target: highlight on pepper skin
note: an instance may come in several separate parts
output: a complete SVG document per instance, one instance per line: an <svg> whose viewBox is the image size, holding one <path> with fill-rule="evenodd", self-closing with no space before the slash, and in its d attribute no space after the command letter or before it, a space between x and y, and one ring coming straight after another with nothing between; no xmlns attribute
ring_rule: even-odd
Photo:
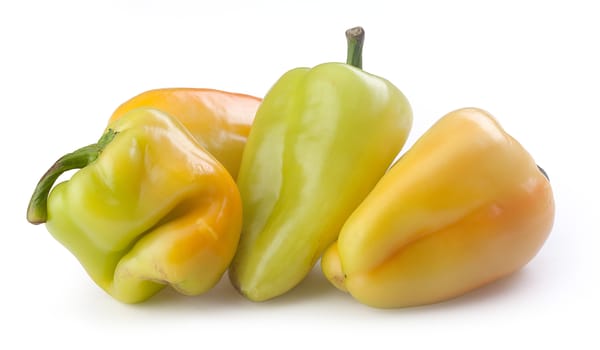
<svg viewBox="0 0 600 350"><path fill-rule="evenodd" d="M506 133L491 115L481 109L467 108L452 112L442 118L434 125L399 159L345 223L336 242L329 247L322 257L322 270L327 279L340 290L346 291L359 301L367 305L384 308L415 306L448 300L515 272L527 264L540 250L552 229L555 209L551 186L547 178L538 168L532 157L516 140Z"/></svg>

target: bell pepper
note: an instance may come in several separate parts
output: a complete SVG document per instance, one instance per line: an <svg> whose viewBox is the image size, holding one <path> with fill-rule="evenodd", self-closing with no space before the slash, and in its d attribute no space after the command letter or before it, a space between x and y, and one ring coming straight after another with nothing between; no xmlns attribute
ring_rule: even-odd
<svg viewBox="0 0 600 350"><path fill-rule="evenodd" d="M132 110L141 107L158 109L177 119L191 132L198 142L222 164L230 173L235 180L237 176L244 147L257 109L262 99L252 96L243 94L203 88L164 88L146 91L133 97L122 104L114 111L109 121L110 122L120 118Z"/></svg>
<svg viewBox="0 0 600 350"><path fill-rule="evenodd" d="M99 142L82 148L59 159L40 180L32 196L26 218L33 224L45 223L47 230L75 256L96 284L114 298L126 303L136 303L146 300L168 284L185 295L198 295L208 290L218 282L230 263L237 245L241 228L241 200L235 182L225 168L196 142L186 128L175 119L158 110L141 108L133 110L110 124ZM71 178L52 187L62 172L78 168Z"/></svg>
<svg viewBox="0 0 600 350"><path fill-rule="evenodd" d="M412 122L412 111L406 98L400 90L387 80L363 71L361 55L364 35L362 28L354 28L347 31L348 47L347 63L324 63L312 68L296 68L285 73L269 90L257 112L244 152L237 182L242 198L244 218L240 243L229 271L230 281L240 293L252 301L264 301L285 293L302 281L316 263L327 246L335 240L341 225L382 176L406 141Z"/></svg>
<svg viewBox="0 0 600 350"><path fill-rule="evenodd" d="M437 122L396 162L344 224L337 241L328 248L321 261L322 273L339 289L349 292L356 300L367 305L384 308L413 306L439 302L458 296L517 271L529 262L537 253L549 235L553 224L555 208L551 186L546 176L523 146L506 132L490 114L478 108L466 108L451 112Z"/></svg>

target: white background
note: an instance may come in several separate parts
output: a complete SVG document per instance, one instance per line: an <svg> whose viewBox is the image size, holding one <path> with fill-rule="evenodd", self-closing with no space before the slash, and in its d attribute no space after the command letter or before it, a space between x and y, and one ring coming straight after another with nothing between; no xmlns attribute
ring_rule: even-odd
<svg viewBox="0 0 600 350"><path fill-rule="evenodd" d="M0 237L0 315L2 322L0 348L26 348L37 345L66 348L202 348L231 346L255 348L309 348L358 346L371 348L523 348L527 347L598 348L600 256L598 188L598 128L600 93L600 13L593 1L312 1L34 1L20 0L0 3L0 110L2 114L1 158L2 230ZM407 147L437 119L455 108L474 106L489 110L549 173L555 193L557 215L551 236L533 261L515 275L454 300L431 306L392 310L371 309L330 287L317 270L292 292L269 303L253 304L237 294L226 279L206 295L190 298L166 290L145 304L133 306L120 304L95 287L74 258L40 226L30 226L25 219L26 206L36 181L58 156L97 139L114 109L122 102L145 90L162 87L210 87L263 96L276 79L290 68L346 59L345 29L358 25L365 27L364 70L388 78L408 96L416 118Z"/></svg>

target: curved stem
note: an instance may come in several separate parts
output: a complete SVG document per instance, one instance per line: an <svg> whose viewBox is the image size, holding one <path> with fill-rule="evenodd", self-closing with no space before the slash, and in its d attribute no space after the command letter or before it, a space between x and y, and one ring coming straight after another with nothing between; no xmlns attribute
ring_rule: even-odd
<svg viewBox="0 0 600 350"><path fill-rule="evenodd" d="M347 46L348 47L347 54L347 58L346 63L355 67L362 69L362 50L365 36L365 32L363 28L359 26L346 30Z"/></svg>
<svg viewBox="0 0 600 350"><path fill-rule="evenodd" d="M47 202L49 193L52 187L60 175L67 171L75 169L79 169L84 167L96 160L99 155L107 144L112 140L117 133L110 128L100 139L97 143L86 146L63 156L52 165L46 172L39 181L30 200L27 212L27 220L33 224L40 224L46 222L47 218Z"/></svg>

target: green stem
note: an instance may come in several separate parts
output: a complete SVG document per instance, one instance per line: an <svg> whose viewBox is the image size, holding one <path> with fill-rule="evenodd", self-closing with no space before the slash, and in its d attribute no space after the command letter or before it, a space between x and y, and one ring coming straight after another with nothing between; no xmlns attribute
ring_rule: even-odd
<svg viewBox="0 0 600 350"><path fill-rule="evenodd" d="M49 193L52 187L60 175L67 171L82 168L95 161L107 144L111 142L117 132L110 128L100 139L97 143L86 146L63 156L52 165L46 172L39 181L29 202L27 213L27 219L30 223L35 224L45 223L47 219L47 202Z"/></svg>
<svg viewBox="0 0 600 350"><path fill-rule="evenodd" d="M365 30L361 27L356 27L349 29L345 32L347 40L347 59L346 63L355 67L362 69L362 51L365 35Z"/></svg>

